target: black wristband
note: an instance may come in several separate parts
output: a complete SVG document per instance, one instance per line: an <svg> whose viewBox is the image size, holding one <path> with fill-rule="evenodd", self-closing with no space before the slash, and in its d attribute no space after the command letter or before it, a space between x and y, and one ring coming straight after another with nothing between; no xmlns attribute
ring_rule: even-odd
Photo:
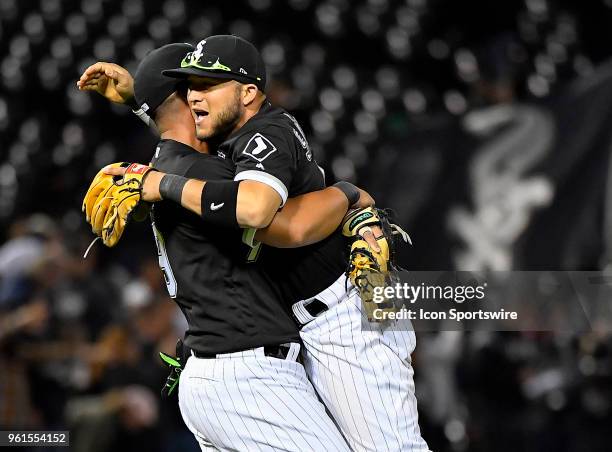
<svg viewBox="0 0 612 452"><path fill-rule="evenodd" d="M189 179L185 177L171 174L167 174L162 177L159 186L159 191L162 199L167 200L171 200L181 205L182 192L185 185Z"/></svg>
<svg viewBox="0 0 612 452"><path fill-rule="evenodd" d="M201 204L202 218L207 223L218 227L239 229L239 225L236 216L237 201L239 181L207 181L202 192Z"/></svg>
<svg viewBox="0 0 612 452"><path fill-rule="evenodd" d="M339 189L344 193L347 198L349 203L349 208L355 204L359 201L360 197L360 192L358 188L354 185L349 182L345 181L340 181L332 185Z"/></svg>

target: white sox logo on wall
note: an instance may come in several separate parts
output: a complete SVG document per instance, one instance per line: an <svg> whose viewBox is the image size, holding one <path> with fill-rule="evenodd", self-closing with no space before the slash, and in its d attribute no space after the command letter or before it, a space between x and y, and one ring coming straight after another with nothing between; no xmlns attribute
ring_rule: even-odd
<svg viewBox="0 0 612 452"><path fill-rule="evenodd" d="M255 133L248 142L244 149L242 153L256 160L261 163L269 156L276 151L276 148L271 141L261 134L259 133Z"/></svg>

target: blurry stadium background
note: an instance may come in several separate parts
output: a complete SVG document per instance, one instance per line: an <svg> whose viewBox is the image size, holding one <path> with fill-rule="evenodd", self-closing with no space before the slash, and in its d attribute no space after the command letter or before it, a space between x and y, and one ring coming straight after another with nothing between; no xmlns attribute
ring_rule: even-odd
<svg viewBox="0 0 612 452"><path fill-rule="evenodd" d="M151 233L146 224L133 225L116 250L96 246L86 261L81 256L92 237L80 212L81 199L91 178L103 164L121 160L147 162L157 139L129 111L77 90L74 84L84 68L99 59L133 68L149 50L172 41L196 42L211 34L235 33L254 42L262 51L270 76L267 92L273 102L293 112L304 127L316 157L328 174L328 184L338 179L354 181L374 195L379 205L392 207L416 244L402 251L402 263L407 269L520 270L608 270L612 251L612 189L610 152L612 141L612 0L523 0L286 0L195 1L93 0L0 0L0 428L71 429L74 451L196 451L197 446L181 422L175 401L162 402L157 395L166 374L155 356L160 349L170 352L185 326L179 312L169 300L157 265ZM608 451L612 442L612 342L607 332L547 333L421 333L414 359L422 430L433 451Z"/></svg>

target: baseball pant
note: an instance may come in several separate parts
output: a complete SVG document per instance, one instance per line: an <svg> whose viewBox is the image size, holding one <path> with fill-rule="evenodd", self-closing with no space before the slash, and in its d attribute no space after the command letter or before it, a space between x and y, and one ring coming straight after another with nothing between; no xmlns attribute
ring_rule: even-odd
<svg viewBox="0 0 612 452"><path fill-rule="evenodd" d="M413 375L410 355L416 346L416 337L409 321L394 321L382 323L367 323L366 314L362 312L362 303L358 292L343 275L335 283L313 298L323 302L328 306L327 310L302 327L300 334L304 345L304 365L309 378L352 448L357 451L429 451L428 447L420 433ZM297 309L295 304L294 311L298 320L305 309Z"/></svg>
<svg viewBox="0 0 612 452"><path fill-rule="evenodd" d="M181 413L187 426L197 439L202 450L245 451L350 451L349 447L317 396L305 373L304 367L295 361L299 350L299 344L292 344L289 354L285 360L265 356L262 348L220 355L213 359L202 359L190 356L180 377L179 390L179 404Z"/></svg>

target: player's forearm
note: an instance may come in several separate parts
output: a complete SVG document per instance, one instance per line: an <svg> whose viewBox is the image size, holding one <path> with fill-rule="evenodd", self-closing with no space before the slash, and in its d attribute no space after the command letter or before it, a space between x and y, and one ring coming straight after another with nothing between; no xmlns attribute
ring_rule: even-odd
<svg viewBox="0 0 612 452"><path fill-rule="evenodd" d="M193 179L189 179L184 186L181 197L181 205L185 208L195 213L200 216L202 215L202 194L207 182Z"/></svg>
<svg viewBox="0 0 612 452"><path fill-rule="evenodd" d="M148 202L157 202L165 199L179 203L185 208L199 215L202 215L202 195L206 182L201 180L191 179L176 175L168 174L158 171L149 171L145 176L142 187L142 200ZM107 168L107 174L119 175L123 168Z"/></svg>
<svg viewBox="0 0 612 452"><path fill-rule="evenodd" d="M204 181L152 172L146 179L142 199L156 201L162 198L177 201L185 208L201 216L203 220L220 227L229 227L258 228L267 226L271 221L280 203L280 197L273 190L258 182L250 181Z"/></svg>
<svg viewBox="0 0 612 452"><path fill-rule="evenodd" d="M281 202L280 195L269 186L260 182L249 180L242 180L239 185L236 206L236 216L239 226L245 228L254 228L259 229L267 227L272 221L280 206Z"/></svg>
<svg viewBox="0 0 612 452"><path fill-rule="evenodd" d="M289 199L281 211L276 214L268 227L258 230L255 238L262 243L275 247L282 248L300 247L321 241L333 233L339 226L349 207L349 200L342 191L334 187L330 187L323 190L309 193Z"/></svg>

